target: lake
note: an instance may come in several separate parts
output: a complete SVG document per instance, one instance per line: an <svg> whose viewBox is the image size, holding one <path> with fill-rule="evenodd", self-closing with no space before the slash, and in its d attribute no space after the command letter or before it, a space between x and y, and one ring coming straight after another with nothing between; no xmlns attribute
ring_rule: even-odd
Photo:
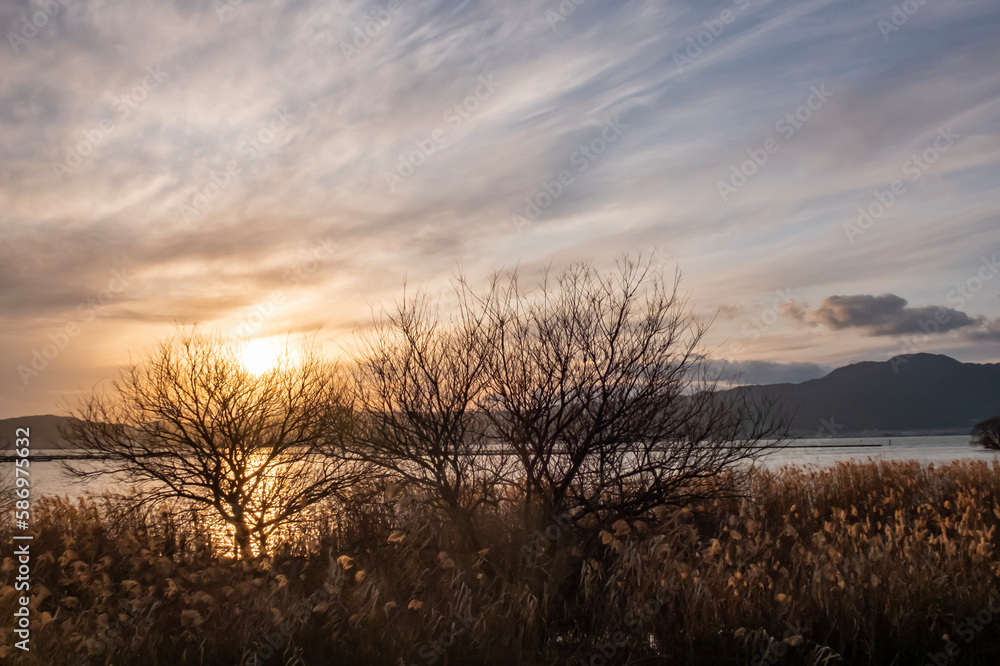
<svg viewBox="0 0 1000 666"><path fill-rule="evenodd" d="M791 465L802 466L812 465L825 466L848 460L864 461L870 458L874 460L917 460L924 463L945 463L961 459L995 461L1000 453L971 446L969 435L951 436L930 436L852 439L802 439L795 441L792 447L771 454L764 461L769 468L778 468Z"/></svg>
<svg viewBox="0 0 1000 666"><path fill-rule="evenodd" d="M787 466L828 466L841 461L890 460L916 460L926 463L945 463L959 459L996 460L1000 453L971 447L967 435L953 436L907 437L850 439L803 439L795 441L791 447L772 453L761 461L772 470ZM111 485L105 480L93 480L81 485L64 474L58 461L44 462L36 461L31 464L33 494L36 498L45 494L66 494L75 498L88 490L99 492ZM43 454L48 452L39 450L35 453ZM14 463L4 463L12 468Z"/></svg>

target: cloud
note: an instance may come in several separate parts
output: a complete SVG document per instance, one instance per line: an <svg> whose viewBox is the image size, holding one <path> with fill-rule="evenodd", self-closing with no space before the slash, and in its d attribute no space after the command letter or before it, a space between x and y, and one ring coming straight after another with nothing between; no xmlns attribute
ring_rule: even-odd
<svg viewBox="0 0 1000 666"><path fill-rule="evenodd" d="M51 389L90 384L127 355L132 341L156 338L174 321L229 325L277 289L290 303L270 324L293 329L321 321L338 331L366 318L371 301L389 300L404 280L438 289L460 264L474 281L498 268L517 266L526 274L583 257L607 262L619 252L669 245L696 305L726 303L718 312L718 336L742 334L741 325L765 315L774 289L791 287L803 298L857 292L937 293L965 279L983 247L995 245L1000 137L995 0L929 4L886 41L875 26L887 7L858 1L753 2L682 72L674 61L721 11L694 0L585 3L553 27L547 17L559 0L407 0L377 31L369 23L386 3L264 0L226 5L211 2L139 0L116 4L70 3L15 52L6 42L0 53L0 310L5 316L0 331L0 414L29 409L13 367L106 286L112 270L124 268L131 282L94 324L53 365ZM949 151L852 247L840 231L859 207L901 175L901 165L947 125L966 138ZM715 184L776 133L775 122L800 108L813 86L825 85L834 95L728 202L721 201ZM800 330L775 323L752 353L758 358L829 363L878 351L878 341L831 335L840 348L803 342ZM828 323L809 332L905 330L939 309L906 307L867 320L843 303L819 308ZM571 160L618 114L629 129L583 170ZM994 324L964 325L969 316L946 310L971 355L997 334ZM522 234L514 230L510 215L558 188L560 194ZM323 238L336 244L321 263L293 285L284 279ZM450 112L491 75L500 87L458 123ZM0 25L14 31L40 5L23 0L0 4ZM422 164L393 192L384 177L415 153ZM797 300L779 306L788 322L812 322L808 306ZM87 153L73 171L57 176L52 166L74 151ZM272 137L266 130L274 111L287 108L293 118ZM190 220L180 210L208 191L212 202ZM426 157L414 152L440 129L445 141ZM150 66L168 74L155 88L142 90ZM71 366L79 370L70 383L53 374ZM563 188L557 179L565 169L574 180ZM224 177L231 161L240 171Z"/></svg>
<svg viewBox="0 0 1000 666"><path fill-rule="evenodd" d="M780 313L784 316L801 322L806 320L808 313L808 303L795 299L793 299L780 305L779 309Z"/></svg>
<svg viewBox="0 0 1000 666"><path fill-rule="evenodd" d="M746 309L743 305L737 304L724 304L718 307L717 316L722 320L733 320L745 315Z"/></svg>
<svg viewBox="0 0 1000 666"><path fill-rule="evenodd" d="M927 332L932 329L936 334L978 325L979 320L957 310L940 306L907 307L908 303L905 298L892 294L885 294L879 296L867 295L833 296L825 298L820 306L810 314L811 320L833 330L842 330L856 328L863 329L868 336L891 336Z"/></svg>
<svg viewBox="0 0 1000 666"><path fill-rule="evenodd" d="M713 366L720 375L723 384L756 385L783 383L798 383L822 377L829 373L833 368L814 363L800 362L785 363L757 360L747 361L713 362Z"/></svg>
<svg viewBox="0 0 1000 666"><path fill-rule="evenodd" d="M983 317L980 321L980 325L975 328L970 328L963 332L963 337L974 342L981 342L986 341L991 342L1000 341L1000 318L994 318L992 319Z"/></svg>

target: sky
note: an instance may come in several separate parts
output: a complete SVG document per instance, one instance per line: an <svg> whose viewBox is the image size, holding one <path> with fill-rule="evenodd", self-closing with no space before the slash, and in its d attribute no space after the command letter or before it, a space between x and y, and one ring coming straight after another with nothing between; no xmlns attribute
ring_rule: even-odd
<svg viewBox="0 0 1000 666"><path fill-rule="evenodd" d="M644 256L671 276L678 267L696 315L711 320L710 355L753 382L810 380L847 363L918 352L944 353L967 362L1000 362L1000 75L1000 6L994 0L732 1L469 0L113 2L54 0L0 4L0 335L0 418L59 411L179 326L196 324L258 338L307 331L336 350L405 284L438 293L460 269L475 284L496 270L517 268L528 279L580 259L609 267L624 253Z"/></svg>

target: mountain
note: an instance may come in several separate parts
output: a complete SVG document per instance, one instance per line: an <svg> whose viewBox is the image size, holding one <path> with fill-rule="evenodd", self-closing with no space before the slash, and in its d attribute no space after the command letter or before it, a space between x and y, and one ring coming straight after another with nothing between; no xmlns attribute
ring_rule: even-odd
<svg viewBox="0 0 1000 666"><path fill-rule="evenodd" d="M748 391L755 399L772 398L789 417L793 434L826 438L841 436L924 434L969 434L973 425L990 417L1000 415L1000 364L979 364L963 363L943 355L917 354L906 357L897 357L886 362L861 362L837 369L823 377L797 384L786 383L735 388L725 392ZM16 428L30 427L32 449L64 448L68 445L58 434L59 424L68 421L67 417L44 415L0 420L0 449L12 448Z"/></svg>
<svg viewBox="0 0 1000 666"><path fill-rule="evenodd" d="M59 436L59 426L67 423L70 418L52 415L38 415L5 419L0 419L0 450L8 451L14 447L16 437L15 433L18 428L29 428L30 449L51 449L68 448L68 443Z"/></svg>
<svg viewBox="0 0 1000 666"><path fill-rule="evenodd" d="M767 397L775 400L781 409L791 417L791 426L794 434L827 438L835 436L926 434L968 434L975 423L1000 413L1000 364L981 364L963 363L944 355L916 354L897 357L885 362L861 362L834 370L824 377L797 384L778 384L737 388L731 391L747 391L756 398Z"/></svg>

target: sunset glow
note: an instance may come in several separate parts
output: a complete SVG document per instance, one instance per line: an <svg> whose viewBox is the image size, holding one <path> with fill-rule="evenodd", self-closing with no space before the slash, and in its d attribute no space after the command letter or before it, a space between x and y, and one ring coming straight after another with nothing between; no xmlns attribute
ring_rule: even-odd
<svg viewBox="0 0 1000 666"><path fill-rule="evenodd" d="M117 3L15 0L0 3L0 336L0 664L225 666L649 664L653 666L982 664L1000 654L1000 2L693 0L357 0L135 0Z"/></svg>
<svg viewBox="0 0 1000 666"><path fill-rule="evenodd" d="M239 354L240 362L247 371L255 375L261 375L278 367L286 354L286 347L276 338L264 338L247 341L241 345Z"/></svg>

